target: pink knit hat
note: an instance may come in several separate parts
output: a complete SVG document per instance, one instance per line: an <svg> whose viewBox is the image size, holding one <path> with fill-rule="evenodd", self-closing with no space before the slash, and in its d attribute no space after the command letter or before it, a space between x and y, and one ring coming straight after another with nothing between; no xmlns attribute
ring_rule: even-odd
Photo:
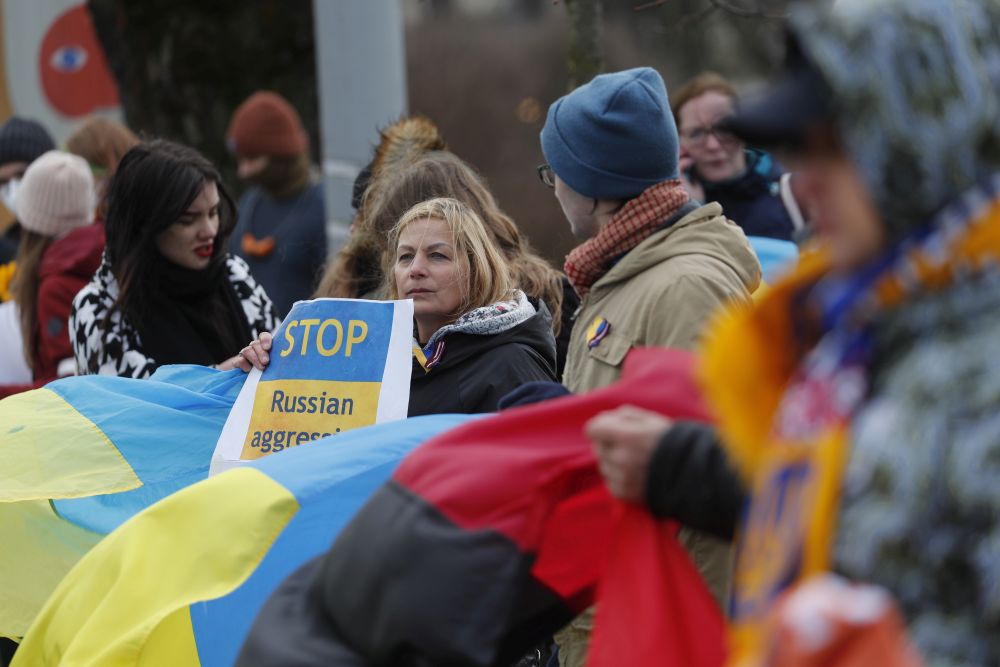
<svg viewBox="0 0 1000 667"><path fill-rule="evenodd" d="M23 228L42 235L58 238L76 228L89 224L94 219L95 197L93 176L87 162L82 158L65 152L53 150L46 153L30 164L24 175L16 196L18 219Z"/></svg>

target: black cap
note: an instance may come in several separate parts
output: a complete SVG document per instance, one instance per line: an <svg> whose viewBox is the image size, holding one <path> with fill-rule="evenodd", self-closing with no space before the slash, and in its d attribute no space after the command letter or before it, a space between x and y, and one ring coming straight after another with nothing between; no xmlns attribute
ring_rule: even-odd
<svg viewBox="0 0 1000 667"><path fill-rule="evenodd" d="M788 32L785 63L782 74L761 94L745 100L731 116L723 120L720 125L734 134L750 145L764 147L801 147L810 128L831 123L834 119L831 90L819 71L805 56L795 37Z"/></svg>
<svg viewBox="0 0 1000 667"><path fill-rule="evenodd" d="M56 148L55 142L45 129L36 121L15 116L6 121L0 128L0 165L18 162L30 163L45 153Z"/></svg>

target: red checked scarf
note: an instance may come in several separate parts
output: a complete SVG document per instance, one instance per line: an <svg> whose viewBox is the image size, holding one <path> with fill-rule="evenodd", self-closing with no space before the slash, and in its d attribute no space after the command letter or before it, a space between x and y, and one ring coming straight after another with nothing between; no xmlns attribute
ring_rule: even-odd
<svg viewBox="0 0 1000 667"><path fill-rule="evenodd" d="M611 262L635 248L675 214L677 210L689 201L689 196L678 178L652 186L626 204L596 236L577 247L567 256L564 268L566 275L579 295L584 296L595 282L609 270Z"/></svg>

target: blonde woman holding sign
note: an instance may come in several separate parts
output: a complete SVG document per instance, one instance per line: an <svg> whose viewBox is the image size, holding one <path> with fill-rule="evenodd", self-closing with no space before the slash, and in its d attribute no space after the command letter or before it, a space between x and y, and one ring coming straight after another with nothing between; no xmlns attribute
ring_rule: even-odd
<svg viewBox="0 0 1000 667"><path fill-rule="evenodd" d="M390 232L389 252L384 261L385 293L392 299L414 300L414 355L408 416L444 413L478 413L495 411L500 398L525 382L555 380L555 344L548 311L513 286L508 266L499 250L492 243L481 219L469 208L455 199L437 198L418 204L405 213ZM265 334L241 351L241 367L248 372L252 366L263 369L269 361L272 336Z"/></svg>

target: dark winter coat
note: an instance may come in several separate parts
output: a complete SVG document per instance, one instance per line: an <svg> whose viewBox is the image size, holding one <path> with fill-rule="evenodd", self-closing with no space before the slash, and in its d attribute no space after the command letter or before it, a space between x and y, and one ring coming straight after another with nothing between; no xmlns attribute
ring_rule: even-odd
<svg viewBox="0 0 1000 667"><path fill-rule="evenodd" d="M725 216L738 224L747 236L758 236L793 241L794 225L784 205L780 192L780 181L783 171L774 159L765 152L749 149L745 152L747 168L743 174L733 179L721 182L707 182L699 181L702 185L706 202L717 202L722 206ZM698 181L696 172L691 178Z"/></svg>
<svg viewBox="0 0 1000 667"><path fill-rule="evenodd" d="M428 371L415 359L413 363L409 409L409 416L449 413L463 413L472 414L496 411L501 397L526 382L555 380L556 352L549 316L545 310L539 310L529 319L505 331L490 335L454 333L445 337L445 346L439 363Z"/></svg>
<svg viewBox="0 0 1000 667"><path fill-rule="evenodd" d="M98 374L137 378L145 378L151 375L160 364L145 351L141 338L135 326L123 316L120 310L113 311L119 288L109 262L105 258L91 280L75 297L70 318L70 327L73 332L72 342L79 374ZM244 261L238 257L226 256L226 277L234 291L253 338L265 331L273 331L280 322L268 294L254 279Z"/></svg>
<svg viewBox="0 0 1000 667"><path fill-rule="evenodd" d="M675 519L687 526L731 541L747 494L744 485L732 467L713 427L695 422L678 422L662 436L650 462L646 492L646 500L650 510L656 516Z"/></svg>
<svg viewBox="0 0 1000 667"><path fill-rule="evenodd" d="M557 380L561 382L564 371L568 354L570 339L581 299L567 278L563 276L561 282L563 294L562 308L559 314L561 326L559 334L556 338Z"/></svg>

